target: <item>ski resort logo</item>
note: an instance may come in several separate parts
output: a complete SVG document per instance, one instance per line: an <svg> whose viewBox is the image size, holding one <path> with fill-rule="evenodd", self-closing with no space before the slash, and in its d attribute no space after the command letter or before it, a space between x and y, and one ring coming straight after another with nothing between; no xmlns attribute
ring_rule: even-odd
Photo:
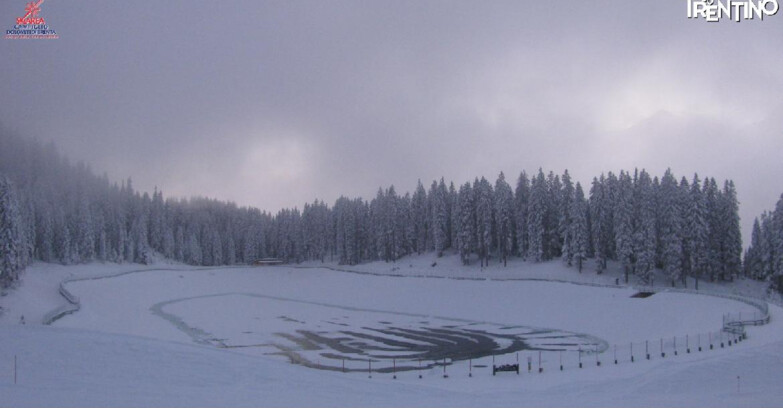
<svg viewBox="0 0 783 408"><path fill-rule="evenodd" d="M728 19L738 22L756 19L763 20L765 16L773 16L778 12L779 8L778 0L687 0L687 15L688 19L698 19L702 18L708 22L718 22L724 19Z"/></svg>
<svg viewBox="0 0 783 408"><path fill-rule="evenodd" d="M59 37L55 30L51 29L44 19L40 14L41 10L41 6L45 0L38 0L27 3L25 7L25 14L21 17L17 17L14 25L12 29L6 30L5 39L58 39Z"/></svg>

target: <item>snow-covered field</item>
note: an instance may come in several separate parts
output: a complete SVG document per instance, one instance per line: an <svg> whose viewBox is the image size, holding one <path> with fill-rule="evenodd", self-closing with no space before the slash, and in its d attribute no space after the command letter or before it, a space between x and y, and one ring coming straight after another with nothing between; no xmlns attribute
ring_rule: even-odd
<svg viewBox="0 0 783 408"><path fill-rule="evenodd" d="M748 328L749 339L721 348L714 337L714 350L708 350L708 336L717 336L725 313L752 315L759 311L748 304L720 297L661 292L647 298L632 298L633 287L604 287L520 279L544 279L613 285L618 274L577 273L555 262L533 265L522 262L485 268L457 266L454 256L436 260L423 256L392 264L377 263L350 268L354 273L316 267L232 268L193 268L181 265L95 265L67 267L37 264L25 271L23 284L0 299L4 314L0 315L0 406L302 406L368 405L379 406L780 406L783 391L777 384L783 376L783 310L771 305L771 324ZM45 327L37 324L46 313L65 303L57 291L62 280L71 278L65 287L81 300L81 310ZM758 292L753 282L738 282L730 288L701 283L702 290ZM497 364L521 362L523 373L491 373L493 358ZM542 373L538 373L538 351L542 350ZM647 340L652 360L646 360L644 348ZM663 339L666 358L661 358L659 339ZM684 351L687 334L691 353ZM584 368L578 369L579 348ZM629 362L633 342L635 362ZM696 338L705 350L696 351ZM14 384L14 356L18 362ZM23 313L28 324L18 324ZM528 357L534 370L527 372Z"/></svg>

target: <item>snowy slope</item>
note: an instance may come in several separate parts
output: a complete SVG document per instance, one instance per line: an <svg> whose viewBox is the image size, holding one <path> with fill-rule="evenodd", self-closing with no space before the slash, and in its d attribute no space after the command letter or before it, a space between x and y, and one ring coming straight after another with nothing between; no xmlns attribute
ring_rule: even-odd
<svg viewBox="0 0 783 408"><path fill-rule="evenodd" d="M318 269L282 268L234 268L201 270L178 265L156 265L145 269L170 269L126 274L111 278L71 282L65 286L82 301L82 311L55 322L55 327L18 324L17 314L25 314L29 323L65 301L56 292L60 280L70 276L100 276L146 268L138 265L96 265L65 267L37 264L26 272L23 285L0 300L5 311L0 324L0 406L483 406L779 406L783 392L777 384L783 376L783 310L771 306L772 324L749 328L749 339L734 346L691 354L613 365L605 354L601 368L589 363L582 370L571 364L561 373L550 359L544 373L501 374L493 377L487 367L475 367L471 378L464 360L448 366L450 377L444 380L440 366L419 372L380 373L323 371L288 363L286 358L270 353L274 347L222 349L214 342L204 345L193 342L199 338L163 317L174 316L187 327L199 329L203 338L220 338L224 344L248 344L254 341L281 342L275 333L299 326L325 331L336 321L358 331L381 322L400 325L443 324L439 319L458 319L490 331L499 329L488 323L519 324L586 334L611 344L720 328L722 313L754 313L750 305L725 299L663 292L646 299L630 299L633 289L592 287L558 283L474 280L489 271L453 268L470 280L363 275ZM567 278L576 272L551 263L528 268L523 264L494 272L498 279L525 277L543 273ZM383 263L360 266L367 273L396 273ZM413 275L441 267L447 258L434 268L425 258ZM17 385L13 378L14 355L18 360ZM513 358L512 354L498 357L504 363ZM487 357L473 363L492 364ZM569 307L556 307L565 298ZM165 316L154 313L155 304Z"/></svg>
<svg viewBox="0 0 783 408"><path fill-rule="evenodd" d="M0 330L0 340L4 346L0 352L0 406L38 406L690 406L778 406L783 397L779 382L783 375L783 341L702 355L689 360L661 360L650 363L536 375L476 376L471 378L453 375L447 379L432 375L419 379L411 374L403 374L395 381L388 375L367 376L319 371L257 357L251 357L208 347L69 329L13 325ZM12 349L19 359L18 384L14 385L11 377ZM741 388L737 390L737 376L741 376Z"/></svg>

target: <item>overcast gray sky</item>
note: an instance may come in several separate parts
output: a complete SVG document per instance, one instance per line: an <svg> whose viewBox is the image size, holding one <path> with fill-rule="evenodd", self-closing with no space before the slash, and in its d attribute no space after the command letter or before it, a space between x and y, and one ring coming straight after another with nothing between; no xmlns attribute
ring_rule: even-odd
<svg viewBox="0 0 783 408"><path fill-rule="evenodd" d="M668 166L678 175L736 180L746 243L753 216L773 207L783 189L783 11L763 20L710 23L686 19L686 0L558 2L542 1L210 1L46 0L40 13L61 38L57 40L0 40L0 124L28 136L55 142L62 152L117 180L131 176L137 189L151 190L156 185L168 196L205 195L275 212L320 198L332 204L339 195L373 197L378 187L394 184L398 191L411 191L420 177L425 184L442 176L459 184L482 175L493 181L501 170L514 182L521 170L569 171L583 185L602 172L641 167L660 177ZM3 0L0 4L0 27L7 31L23 13L26 0Z"/></svg>

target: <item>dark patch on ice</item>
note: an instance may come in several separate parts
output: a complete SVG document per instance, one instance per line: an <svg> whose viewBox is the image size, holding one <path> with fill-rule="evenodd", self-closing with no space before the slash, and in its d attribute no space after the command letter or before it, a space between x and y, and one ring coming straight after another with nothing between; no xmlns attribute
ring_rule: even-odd
<svg viewBox="0 0 783 408"><path fill-rule="evenodd" d="M297 323L304 324L304 322L294 319L284 315L283 315L276 317L284 321Z"/></svg>
<svg viewBox="0 0 783 408"><path fill-rule="evenodd" d="M330 334L299 330L296 335L287 335L283 336L299 345L306 346L311 350L316 346L325 351L319 355L333 360L360 361L370 360L389 363L393 359L398 370L418 369L419 361L430 362L430 366L443 364L445 358L447 366L453 362L512 353L527 350L563 350L572 347L584 346L589 343L553 343L533 345L525 341L524 334L498 333L461 327L430 327L408 328L390 326L381 328L361 327L364 331L346 330ZM298 362L315 368L334 369L320 363L314 364L301 355L297 355ZM565 334L559 337L564 339L570 337Z"/></svg>
<svg viewBox="0 0 783 408"><path fill-rule="evenodd" d="M646 298L651 296L655 294L655 292L647 292L644 291L636 293L635 294L630 297L632 298Z"/></svg>
<svg viewBox="0 0 783 408"><path fill-rule="evenodd" d="M189 326L178 316L162 311L165 306L180 302L203 298L215 298L225 296L244 296L366 313L381 313L391 316L413 317L421 319L418 325L404 318L402 325L394 325L385 319L378 323L363 327L353 323L348 316L336 317L318 322L307 323L284 315L276 318L289 322L306 324L307 330L296 330L292 332L274 333L283 341L268 345L275 347L293 363L324 370L342 370L342 361L373 361L373 371L384 372L413 370L428 369L444 364L448 365L456 361L508 354L525 350L547 350L551 351L585 349L597 347L602 350L608 347L604 341L588 335L564 331L463 319L393 311L359 308L249 293L223 293L170 300L154 305L151 310L193 338L196 342L226 348L224 341L196 327ZM355 365L346 371L364 371ZM345 323L332 321L345 319ZM342 327L334 331L336 325ZM252 347L262 345L246 345Z"/></svg>
<svg viewBox="0 0 783 408"><path fill-rule="evenodd" d="M326 352L324 353L320 353L321 356L325 358L343 361L341 360L350 361L367 361L367 359L363 358L359 358L350 356L346 356L341 354L337 354Z"/></svg>
<svg viewBox="0 0 783 408"><path fill-rule="evenodd" d="M312 341L305 336L298 336L290 334L284 333L276 333L277 335L287 339L295 343L305 350L320 350L321 348L316 342Z"/></svg>
<svg viewBox="0 0 783 408"><path fill-rule="evenodd" d="M260 343L262 344L258 344L236 345L227 345L223 348L231 349L244 348L267 347L271 347L275 346L273 344L265 343ZM279 352L275 352L273 353L263 353L266 354L280 354Z"/></svg>

